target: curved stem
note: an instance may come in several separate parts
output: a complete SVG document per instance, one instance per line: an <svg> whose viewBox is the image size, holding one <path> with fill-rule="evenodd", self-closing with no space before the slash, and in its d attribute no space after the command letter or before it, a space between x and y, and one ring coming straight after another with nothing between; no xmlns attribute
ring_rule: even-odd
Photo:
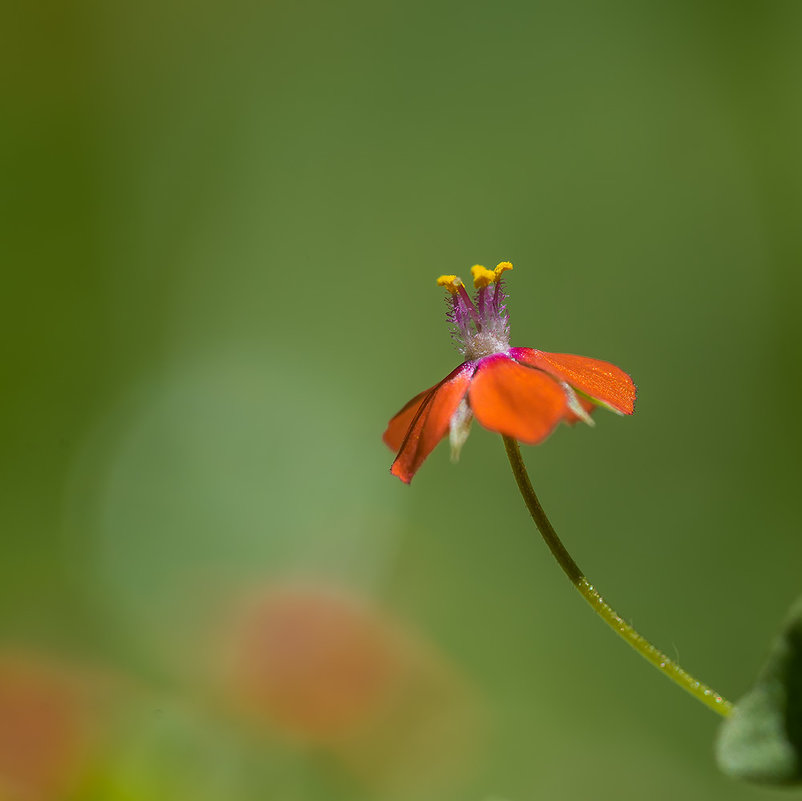
<svg viewBox="0 0 802 801"><path fill-rule="evenodd" d="M731 703L709 687L696 679L653 645L615 612L590 583L563 545L545 513L535 493L523 462L517 440L503 436L504 444L517 484L532 517L544 540L565 573L580 593L602 619L631 646L655 667L712 710L725 717L731 713L733 707Z"/></svg>

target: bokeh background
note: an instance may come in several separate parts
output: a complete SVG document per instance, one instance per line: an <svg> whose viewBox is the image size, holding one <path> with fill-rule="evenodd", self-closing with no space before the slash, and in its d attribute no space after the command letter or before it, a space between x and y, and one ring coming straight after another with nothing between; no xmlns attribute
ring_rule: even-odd
<svg viewBox="0 0 802 801"><path fill-rule="evenodd" d="M2 248L0 444L0 798L9 799L376 801L575 799L755 799L775 796L719 776L711 755L718 719L647 666L590 613L554 564L527 517L497 437L475 428L456 467L443 446L407 488L392 477L380 435L391 413L456 366L434 277L509 259L513 343L604 358L631 372L639 386L639 410L631 420L598 413L596 429L564 428L525 455L541 499L577 560L614 606L684 665L731 698L744 693L802 580L799 511L802 377L802 7L799 3L369 2L47 1L7 5L0 28Z"/></svg>

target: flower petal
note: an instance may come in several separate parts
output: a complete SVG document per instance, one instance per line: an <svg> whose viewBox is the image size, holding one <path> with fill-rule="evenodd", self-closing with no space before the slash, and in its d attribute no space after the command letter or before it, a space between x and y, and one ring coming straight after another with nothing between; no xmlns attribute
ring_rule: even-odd
<svg viewBox="0 0 802 801"><path fill-rule="evenodd" d="M600 360L569 354L555 354L527 348L513 348L510 352L511 357L521 363L544 371L557 378L566 382L576 389L621 414L633 414L636 396L636 388L630 376L613 364Z"/></svg>
<svg viewBox="0 0 802 801"><path fill-rule="evenodd" d="M535 444L545 439L568 412L566 394L557 382L544 372L530 369L517 363L505 355L483 359L470 385L469 402L476 418L486 428L529 444Z"/></svg>
<svg viewBox="0 0 802 801"><path fill-rule="evenodd" d="M390 471L406 483L410 482L415 473L429 454L448 431L451 418L468 390L473 370L473 363L467 363L460 366L429 392L419 402L420 395L413 399L390 423L388 431L392 428L395 434L394 421L398 418L406 418L410 412L410 408L416 408Z"/></svg>
<svg viewBox="0 0 802 801"><path fill-rule="evenodd" d="M435 385L414 397L390 420L382 438L385 444L392 450L397 453L400 449L406 435L418 411L428 395L434 391L440 385Z"/></svg>

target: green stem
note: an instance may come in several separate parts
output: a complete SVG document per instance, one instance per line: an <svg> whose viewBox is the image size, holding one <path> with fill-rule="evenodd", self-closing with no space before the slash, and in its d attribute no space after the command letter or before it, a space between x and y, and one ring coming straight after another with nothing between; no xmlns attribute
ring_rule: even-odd
<svg viewBox="0 0 802 801"><path fill-rule="evenodd" d="M530 513L545 542L565 573L579 592L603 620L651 664L712 710L725 717L731 713L733 707L731 703L709 687L696 679L653 645L615 612L590 583L563 545L545 513L535 493L523 462L517 440L503 435L505 448L519 489Z"/></svg>

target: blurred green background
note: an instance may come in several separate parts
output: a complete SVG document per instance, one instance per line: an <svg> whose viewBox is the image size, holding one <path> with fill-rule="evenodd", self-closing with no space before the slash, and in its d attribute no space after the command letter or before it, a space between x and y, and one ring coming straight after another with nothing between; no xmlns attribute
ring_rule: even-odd
<svg viewBox="0 0 802 801"><path fill-rule="evenodd" d="M802 7L799 3L385 2L43 2L6 7L0 27L3 359L0 401L0 718L0 798L196 800L435 799L750 799L774 795L720 777L712 760L715 716L650 669L592 615L553 562L524 513L498 437L475 427L458 466L439 447L408 489L392 477L380 433L398 407L456 366L435 276L509 259L512 343L609 359L631 373L639 387L639 411L630 420L599 413L596 428L563 429L524 455L544 505L579 563L616 609L693 672L733 699L745 691L802 580L798 514L802 343Z"/></svg>

